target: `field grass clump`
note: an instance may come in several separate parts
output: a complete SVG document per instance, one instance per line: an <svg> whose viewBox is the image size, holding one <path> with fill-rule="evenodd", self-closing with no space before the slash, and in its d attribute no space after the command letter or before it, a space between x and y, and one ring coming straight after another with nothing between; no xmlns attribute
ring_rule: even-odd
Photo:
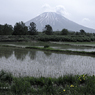
<svg viewBox="0 0 95 95"><path fill-rule="evenodd" d="M49 48L50 46L49 45L45 45L44 48Z"/></svg>
<svg viewBox="0 0 95 95"><path fill-rule="evenodd" d="M13 80L13 84L11 86L11 91L17 94L19 94L26 93L26 94L30 92L31 90L31 86L29 81L26 81L22 78L16 78Z"/></svg>
<svg viewBox="0 0 95 95"><path fill-rule="evenodd" d="M12 82L13 78L12 74L8 72L6 72L2 70L0 72L0 81L2 81L10 83Z"/></svg>
<svg viewBox="0 0 95 95"><path fill-rule="evenodd" d="M95 78L94 74L93 76L83 75L85 74L81 75L68 75L62 76L58 78L54 78L46 77L48 78L42 77L37 78L35 77L14 77L9 75L9 76L11 79L11 83L8 83L10 82L6 80L10 80L9 78L5 79L7 78L2 78L6 73L8 77L8 73L4 71L0 71L0 95L95 95Z"/></svg>

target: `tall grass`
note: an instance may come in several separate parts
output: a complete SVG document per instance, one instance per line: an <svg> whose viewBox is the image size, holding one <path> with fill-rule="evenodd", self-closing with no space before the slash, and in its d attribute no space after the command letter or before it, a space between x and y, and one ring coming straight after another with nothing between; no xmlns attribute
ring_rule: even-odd
<svg viewBox="0 0 95 95"><path fill-rule="evenodd" d="M4 71L0 71L0 77L1 75L0 79L1 81L2 79L2 82L0 81L0 95L95 95L95 76L93 75L94 76L82 75L74 75L76 76L70 75L66 75L62 77L57 78L53 78L47 77L49 78L41 77L37 78L33 77L13 77L13 76L11 77L8 73ZM5 77L3 81L2 78L4 75L5 74L10 78L6 79L5 80ZM5 86L9 86L10 88L11 89L5 88L3 87ZM11 81L11 85L9 82L8 84L8 80L9 80L12 79Z"/></svg>

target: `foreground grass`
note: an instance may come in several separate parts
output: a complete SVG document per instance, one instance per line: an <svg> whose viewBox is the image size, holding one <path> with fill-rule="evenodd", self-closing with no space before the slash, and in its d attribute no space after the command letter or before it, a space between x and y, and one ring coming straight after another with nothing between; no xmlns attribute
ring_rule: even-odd
<svg viewBox="0 0 95 95"><path fill-rule="evenodd" d="M76 76L70 75L66 75L62 77L56 78L49 78L41 77L37 78L31 77L13 77L11 73L8 73L4 71L0 71L0 95L95 95L95 76L93 75L94 76L82 75L74 75Z"/></svg>

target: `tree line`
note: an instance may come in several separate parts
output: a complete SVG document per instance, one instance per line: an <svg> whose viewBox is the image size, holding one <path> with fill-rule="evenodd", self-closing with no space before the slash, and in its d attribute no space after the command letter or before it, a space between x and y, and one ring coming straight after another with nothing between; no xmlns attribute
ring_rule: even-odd
<svg viewBox="0 0 95 95"><path fill-rule="evenodd" d="M23 24L22 20L21 22L16 23L13 28L12 25L4 24L6 25L0 25L0 35L37 35L38 33L37 29L36 28L36 24L33 22L31 22L29 27L26 26L24 22ZM50 34L52 33L52 27L50 25L46 25L44 30L43 33Z"/></svg>
<svg viewBox="0 0 95 95"><path fill-rule="evenodd" d="M36 24L33 22L31 22L29 27L26 26L24 22L23 24L22 20L21 22L17 22L14 26L13 28L12 25L4 24L6 25L0 25L0 35L37 35L42 32L38 32L36 28ZM70 31L66 29L62 29L62 31L53 31L52 26L48 25L45 25L44 29L43 29L42 33L48 35L84 35L91 36L91 35L95 36L95 33L87 33L82 29L81 28L80 32Z"/></svg>
<svg viewBox="0 0 95 95"><path fill-rule="evenodd" d="M12 25L4 24L6 25L0 25L0 35L28 35L37 34L36 25L34 22L31 22L29 27L26 26L24 22L23 24L22 20L21 22L16 23L13 28Z"/></svg>

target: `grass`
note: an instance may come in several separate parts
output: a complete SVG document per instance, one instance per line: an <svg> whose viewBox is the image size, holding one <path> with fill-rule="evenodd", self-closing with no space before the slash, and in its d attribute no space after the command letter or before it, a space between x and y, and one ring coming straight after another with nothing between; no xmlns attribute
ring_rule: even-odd
<svg viewBox="0 0 95 95"><path fill-rule="evenodd" d="M53 42L51 43L56 43L69 44L89 44L87 45L95 44L95 42Z"/></svg>
<svg viewBox="0 0 95 95"><path fill-rule="evenodd" d="M95 46L95 42L56 42L50 41L50 42L36 41L32 41L30 42L0 42L1 46L3 44L9 44L22 45L35 46L45 46L47 44L50 46L56 46L56 45L60 46L69 45L74 46L72 45L76 46L74 45L78 46L76 45L83 46L81 45L88 46Z"/></svg>
<svg viewBox="0 0 95 95"><path fill-rule="evenodd" d="M59 45L66 45L73 46L86 47L94 47L95 49L95 42L51 42L51 43Z"/></svg>
<svg viewBox="0 0 95 95"><path fill-rule="evenodd" d="M48 51L60 52L72 54L83 54L87 55L87 54L91 55L95 55L95 52L91 52L83 51L78 51L66 50L55 49L50 47L46 48L42 47L25 47L28 49L35 49Z"/></svg>
<svg viewBox="0 0 95 95"><path fill-rule="evenodd" d="M46 45L42 47L32 46L28 46L24 47L24 49L33 49L40 50L49 51L62 53L71 54L83 55L90 56L94 56L95 54L95 52L94 51L90 52L84 51L77 51L67 50L55 49L50 47L49 45ZM1 45L0 46L5 47L19 48L23 48L23 47L18 46L20 47L16 46L6 45L7 44L3 45L5 44Z"/></svg>
<svg viewBox="0 0 95 95"><path fill-rule="evenodd" d="M95 76L93 75L94 76L82 75L66 75L62 77L57 78L53 78L47 77L49 78L41 77L37 78L33 77L13 77L11 74L4 71L0 71L0 95L95 95ZM10 78L4 78L4 80L2 80L2 77L6 76L5 75Z"/></svg>

